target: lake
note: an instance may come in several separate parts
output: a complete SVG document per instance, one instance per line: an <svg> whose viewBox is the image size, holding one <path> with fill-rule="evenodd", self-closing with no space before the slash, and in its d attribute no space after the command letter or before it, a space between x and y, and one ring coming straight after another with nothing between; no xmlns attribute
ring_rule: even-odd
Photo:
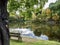
<svg viewBox="0 0 60 45"><path fill-rule="evenodd" d="M42 34L45 35L50 39L59 39L60 37L60 24L51 24L41 23L37 24L33 23L29 23L25 24L24 22L24 24L20 23L22 24L18 23L11 23L10 26L10 28L15 29L19 28L20 29L25 30L26 29L28 29L24 32L24 31L22 32L26 34L21 35L24 36L28 36L28 37L40 39L40 38ZM22 28L23 28L23 29L22 29Z"/></svg>

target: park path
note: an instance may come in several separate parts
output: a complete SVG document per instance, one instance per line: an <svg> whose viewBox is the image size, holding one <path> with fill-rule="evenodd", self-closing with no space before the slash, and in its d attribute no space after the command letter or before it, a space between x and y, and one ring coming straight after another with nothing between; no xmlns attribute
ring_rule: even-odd
<svg viewBox="0 0 60 45"><path fill-rule="evenodd" d="M22 37L22 42L36 42L40 40L32 38L26 37ZM11 37L11 39L15 40L19 40L18 39L17 37Z"/></svg>

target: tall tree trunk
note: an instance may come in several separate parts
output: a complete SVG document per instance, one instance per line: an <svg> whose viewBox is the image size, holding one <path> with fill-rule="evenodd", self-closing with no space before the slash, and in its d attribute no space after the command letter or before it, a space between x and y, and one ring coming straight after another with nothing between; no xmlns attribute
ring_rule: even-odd
<svg viewBox="0 0 60 45"><path fill-rule="evenodd" d="M9 34L8 21L8 15L9 15L7 11L7 1L9 0L0 0L0 45L9 45Z"/></svg>

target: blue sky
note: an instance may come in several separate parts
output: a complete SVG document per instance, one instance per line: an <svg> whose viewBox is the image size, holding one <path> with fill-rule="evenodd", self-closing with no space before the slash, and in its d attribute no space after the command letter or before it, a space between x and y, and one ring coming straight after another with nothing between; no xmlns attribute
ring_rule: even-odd
<svg viewBox="0 0 60 45"><path fill-rule="evenodd" d="M45 9L49 7L50 3L54 3L58 0L48 0L48 2L44 5L43 9Z"/></svg>

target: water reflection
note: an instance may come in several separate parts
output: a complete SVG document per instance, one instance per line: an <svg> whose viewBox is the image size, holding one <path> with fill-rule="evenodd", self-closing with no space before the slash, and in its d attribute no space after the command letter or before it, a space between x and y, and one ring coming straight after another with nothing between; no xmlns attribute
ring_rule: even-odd
<svg viewBox="0 0 60 45"><path fill-rule="evenodd" d="M22 36L25 36L35 38L40 39L41 34L43 34L49 37L49 39L60 39L60 24L52 24L54 25L50 24L45 24L47 23L43 24L41 23L37 24L33 23L25 24L21 26L21 25L18 26L17 23L13 25L12 23L10 26L11 27L13 27L15 29L17 29L19 26L20 33L21 31ZM27 26L29 29L26 29ZM20 28L23 27L25 29ZM12 24L13 26L11 26ZM16 30L15 32L17 32Z"/></svg>
<svg viewBox="0 0 60 45"><path fill-rule="evenodd" d="M39 37L34 34L34 32L29 29L25 28L20 28L22 29L18 28L12 29L10 27L10 32L16 33L20 33L21 35L19 36L24 37L35 38L37 39L48 40L48 36L44 35L46 34L41 34Z"/></svg>

